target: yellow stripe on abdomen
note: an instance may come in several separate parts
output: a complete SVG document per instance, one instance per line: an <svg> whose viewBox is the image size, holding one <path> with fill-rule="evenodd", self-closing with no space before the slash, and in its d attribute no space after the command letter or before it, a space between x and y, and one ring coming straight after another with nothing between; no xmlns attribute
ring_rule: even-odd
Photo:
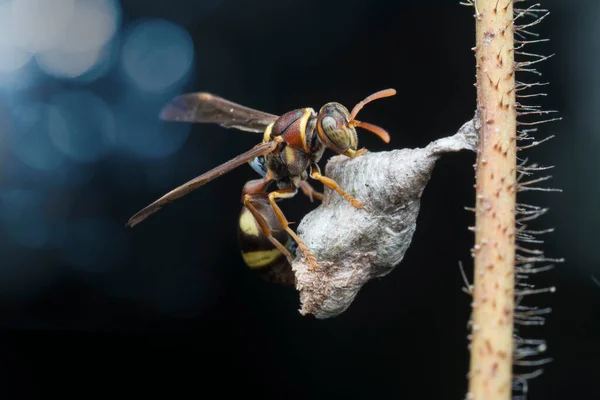
<svg viewBox="0 0 600 400"><path fill-rule="evenodd" d="M281 252L277 249L270 250L261 250L241 253L244 261L250 268L255 269L266 267L275 261L282 256Z"/></svg>
<svg viewBox="0 0 600 400"><path fill-rule="evenodd" d="M254 217L250 211L246 208L244 208L241 217L240 215L239 225L242 232L247 235L252 236L259 236L260 233L258 225Z"/></svg>

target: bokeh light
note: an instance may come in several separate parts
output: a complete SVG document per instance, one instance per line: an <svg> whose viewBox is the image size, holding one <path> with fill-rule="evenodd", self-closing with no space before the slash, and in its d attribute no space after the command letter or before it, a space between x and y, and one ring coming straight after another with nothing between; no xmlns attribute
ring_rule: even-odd
<svg viewBox="0 0 600 400"><path fill-rule="evenodd" d="M68 91L59 93L52 97L50 103L60 112L52 114L49 129L49 134L55 146L66 155L77 161L84 162L91 162L100 159L109 149L115 141L115 122L111 110L103 100L91 92L78 90L80 91Z"/></svg>
<svg viewBox="0 0 600 400"><path fill-rule="evenodd" d="M7 71L0 71L0 93L14 93L27 90L33 88L45 79L45 74L42 73L35 62L30 61L18 69ZM0 57L5 57L1 53ZM14 101L14 99L9 99L10 101Z"/></svg>
<svg viewBox="0 0 600 400"><path fill-rule="evenodd" d="M69 78L81 83L90 83L101 78L110 72L115 65L117 64L120 46L119 40L114 39L100 49L98 57L94 64L82 74Z"/></svg>
<svg viewBox="0 0 600 400"><path fill-rule="evenodd" d="M62 30L59 37L54 46L45 52L37 55L36 59L40 67L50 75L65 78L74 78L85 74L98 64L103 62L109 55L105 50L116 31L120 21L120 11L117 3L113 0L93 0L83 1L79 0L75 4L72 17Z"/></svg>
<svg viewBox="0 0 600 400"><path fill-rule="evenodd" d="M139 22L131 27L124 40L122 56L123 68L126 75L140 89L151 92L162 92L169 89L173 89L174 85L185 83L184 79L192 67L194 55L193 43L188 33L177 25L165 20L157 19L147 19Z"/></svg>
<svg viewBox="0 0 600 400"><path fill-rule="evenodd" d="M88 209L89 201L76 200L92 186L101 162L111 156L110 166L130 185L134 176L146 176L145 166L138 158L166 159L180 148L188 136L189 125L160 123L158 111L188 80L194 57L193 45L187 30L166 20L150 19L132 20L123 31L120 0L0 0L0 93L2 129L0 139L2 147L0 194L0 251L5 257L0 268L8 283L14 274L19 282L12 292L35 291L38 286L21 265L32 260L27 254L38 255L51 250L61 265L87 273L97 273L120 267L129 261L130 245L123 221L107 214L104 209ZM55 276L57 270L43 272L31 269L37 276ZM145 186L153 184L144 178L139 181ZM119 64L121 73L111 74ZM1 287L0 295L7 294L7 288ZM164 161L168 171L171 163Z"/></svg>
<svg viewBox="0 0 600 400"><path fill-rule="evenodd" d="M51 1L43 0L14 0L10 2L10 12L7 16L9 19L8 24L12 34L11 38L16 46L21 49L33 53L43 52L52 48L58 43L65 28L74 15L76 0L55 0Z"/></svg>
<svg viewBox="0 0 600 400"><path fill-rule="evenodd" d="M60 40L58 40L54 47L66 52L82 52L99 49L106 44L112 39L120 23L120 9L118 4L113 0L78 0L75 5L72 17L61 32Z"/></svg>
<svg viewBox="0 0 600 400"><path fill-rule="evenodd" d="M142 100L139 93L127 91L117 102L115 109L118 133L117 142L121 148L134 155L145 158L163 158L171 155L181 147L187 138L191 128L190 124L177 124L164 122L159 119L160 108L167 102L171 95L161 96L148 96Z"/></svg>
<svg viewBox="0 0 600 400"><path fill-rule="evenodd" d="M25 66L26 66L33 56L32 52L21 49L16 44L16 39L13 34L12 7L12 2L6 1L0 3L0 88L7 87L19 87L28 86L24 84L26 73L20 73Z"/></svg>
<svg viewBox="0 0 600 400"><path fill-rule="evenodd" d="M104 49L114 37L120 23L121 12L119 3L115 0L8 0L0 4L0 72L16 71L24 66L33 56L41 70L51 76L62 78L73 78L83 75L108 56Z"/></svg>
<svg viewBox="0 0 600 400"><path fill-rule="evenodd" d="M75 78L80 76L88 71L98 63L101 53L100 49L94 49L90 50L82 51L72 53L68 52L64 52L57 50L38 55L36 58L39 67L44 70L47 74L63 78Z"/></svg>
<svg viewBox="0 0 600 400"><path fill-rule="evenodd" d="M52 170L58 168L64 160L64 156L53 144L49 133L52 128L56 129L56 125L61 123L64 120L60 109L54 106L39 102L33 102L29 103L24 103L13 106L13 121L15 129L10 131L11 135L9 139L13 153L25 164L32 168L40 170Z"/></svg>
<svg viewBox="0 0 600 400"><path fill-rule="evenodd" d="M4 73L17 70L23 67L32 57L32 52L21 49L16 46L15 40L12 29L13 25L12 16L12 2L0 2L0 73Z"/></svg>

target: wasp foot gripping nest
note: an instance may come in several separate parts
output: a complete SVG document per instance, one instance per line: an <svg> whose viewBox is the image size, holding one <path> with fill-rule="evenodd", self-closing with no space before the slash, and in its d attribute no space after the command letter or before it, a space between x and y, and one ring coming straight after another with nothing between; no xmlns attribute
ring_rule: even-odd
<svg viewBox="0 0 600 400"><path fill-rule="evenodd" d="M330 177L349 193L364 203L363 208L357 209L336 193L327 188L322 204L304 217L298 227L298 233L316 257L319 267L314 271L300 252L292 266L301 303L300 313L304 315L311 314L320 319L337 316L348 308L363 285L370 280L389 274L402 259L412 240L420 207L420 198L438 158L445 153L476 149L478 139L477 130L474 120L464 124L455 135L437 140L422 149L402 149L385 152L367 153L353 159L343 156L336 156L330 159L326 167L326 176Z"/></svg>

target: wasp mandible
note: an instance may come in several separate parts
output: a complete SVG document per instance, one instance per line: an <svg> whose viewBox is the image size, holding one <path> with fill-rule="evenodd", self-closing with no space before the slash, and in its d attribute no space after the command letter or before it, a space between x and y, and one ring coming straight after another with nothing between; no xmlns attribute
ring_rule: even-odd
<svg viewBox="0 0 600 400"><path fill-rule="evenodd" d="M309 176L335 191L355 207L362 208L362 203L343 190L334 180L322 175L318 163L326 149L353 158L363 153L364 149L358 150L357 126L378 135L384 142L389 143L391 137L382 127L356 120L357 113L369 102L397 94L393 88L374 93L355 105L351 112L340 103L330 102L321 107L318 113L312 108L300 108L278 116L246 107L209 93L199 92L180 95L171 100L161 111L160 118L167 121L194 123L215 123L227 128L231 128L263 134L262 142L245 152L176 188L138 212L128 221L127 226L133 227L168 204L245 163L249 163L256 169L257 162L264 162L264 175L259 179L248 181L244 186L242 193L243 204L250 212L260 227L263 235L292 263L293 258L287 247L274 237L273 230L257 207L258 199L266 197L282 229L290 235L304 254L313 269L317 268L317 261L308 248L290 227L286 218L276 202L282 199L291 198L297 194L299 187L307 196L321 198L321 194L313 189L307 181ZM268 188L274 182L278 188L268 193Z"/></svg>

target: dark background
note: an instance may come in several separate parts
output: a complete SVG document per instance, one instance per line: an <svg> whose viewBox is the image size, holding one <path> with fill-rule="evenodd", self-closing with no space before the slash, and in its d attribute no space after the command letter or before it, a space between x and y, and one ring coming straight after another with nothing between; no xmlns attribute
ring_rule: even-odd
<svg viewBox="0 0 600 400"><path fill-rule="evenodd" d="M118 2L97 0L96 6L112 15L116 29L94 68L78 68L81 49L38 54L20 67L0 73L0 185L2 206L0 213L0 392L5 399L64 397L125 394L140 397L160 392L174 398L228 397L237 394L267 398L386 398L459 399L466 393L468 364L467 340L470 299L463 291L458 262L462 260L470 278L473 216L463 208L473 205L473 153L450 154L439 161L424 193L417 231L403 262L388 276L365 286L349 309L337 318L321 321L298 315L299 301L294 289L272 285L245 268L237 248L236 226L243 183L257 176L250 168L241 168L176 202L134 229L123 227L130 216L169 190L253 146L261 136L212 126L167 124L157 119L158 109L177 93L207 90L245 105L277 114L334 100L351 107L373 91L393 87L399 95L368 105L360 118L387 128L393 137L389 146L361 131L360 142L372 151L423 146L433 140L453 133L474 114L475 98L473 10L452 1L348 1L125 0ZM557 268L533 278L538 287L556 286L556 293L528 298L529 305L553 307L545 326L526 330L527 337L547 339L550 362L542 376L529 382L530 399L599 398L600 327L597 310L600 303L597 196L600 113L598 2L545 0L541 3L553 13L533 30L552 41L527 48L528 52L557 55L539 66L542 77L523 73L518 80L551 82L539 104L559 111L564 120L541 126L537 139L556 134L555 139L526 152L532 162L557 166L548 185L564 191L521 196L528 202L551 209L532 225L539 229L554 227L557 232L544 236L546 256L567 258ZM281 204L289 219L296 222L313 207L303 195ZM85 39L92 28L68 36Z"/></svg>

